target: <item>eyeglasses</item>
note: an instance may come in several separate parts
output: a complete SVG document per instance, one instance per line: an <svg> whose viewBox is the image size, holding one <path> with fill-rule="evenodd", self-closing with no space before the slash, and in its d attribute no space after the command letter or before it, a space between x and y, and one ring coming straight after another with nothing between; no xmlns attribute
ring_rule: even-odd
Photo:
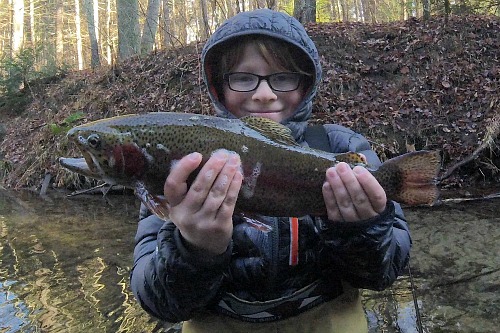
<svg viewBox="0 0 500 333"><path fill-rule="evenodd" d="M257 75L252 73L242 72L224 73L224 80L228 83L229 89L239 92L248 92L256 90L262 80L266 80L270 88L275 91L282 92L288 92L297 90L304 76L304 74L292 72L282 72L264 76Z"/></svg>

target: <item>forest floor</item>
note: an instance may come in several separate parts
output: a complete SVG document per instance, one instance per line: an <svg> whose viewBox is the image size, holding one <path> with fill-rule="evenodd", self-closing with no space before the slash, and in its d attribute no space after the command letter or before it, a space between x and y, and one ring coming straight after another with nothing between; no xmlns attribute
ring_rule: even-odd
<svg viewBox="0 0 500 333"><path fill-rule="evenodd" d="M317 46L322 59L324 78L314 105L313 122L342 124L364 134L383 160L412 150L439 149L442 153L441 187L465 195L485 188L489 191L500 191L500 17L454 16L446 26L443 18L436 17L425 23L416 19L400 22L373 25L357 23L310 24L307 28ZM59 156L81 156L64 136L67 129L84 122L118 115L156 111L187 112L209 114L213 112L202 80L199 55L203 44L199 43L180 49L156 52L95 70L77 71L31 84L23 89L23 95L30 100L23 106L16 106L0 96L0 120L5 129L4 139L0 145L3 187L39 190L44 182L55 188L79 189L95 184L62 169L57 162Z"/></svg>

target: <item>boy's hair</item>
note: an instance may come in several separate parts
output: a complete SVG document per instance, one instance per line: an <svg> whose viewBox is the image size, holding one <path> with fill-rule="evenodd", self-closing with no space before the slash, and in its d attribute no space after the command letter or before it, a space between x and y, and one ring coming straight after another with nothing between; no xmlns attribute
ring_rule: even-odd
<svg viewBox="0 0 500 333"><path fill-rule="evenodd" d="M297 47L287 42L271 37L259 35L250 35L237 38L235 38L217 47L222 51L214 53L222 55L218 58L214 57L212 64L214 71L212 81L217 92L218 97L222 102L223 96L223 86L224 82L223 75L231 70L240 60L247 45L255 45L260 54L268 64L276 66L285 71L291 71L306 74L305 78L302 83L304 91L308 90L314 81L315 73L314 65L307 55Z"/></svg>

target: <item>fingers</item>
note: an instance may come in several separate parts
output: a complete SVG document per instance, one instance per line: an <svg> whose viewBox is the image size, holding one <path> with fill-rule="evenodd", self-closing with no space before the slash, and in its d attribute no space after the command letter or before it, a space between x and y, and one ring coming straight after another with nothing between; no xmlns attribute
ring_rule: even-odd
<svg viewBox="0 0 500 333"><path fill-rule="evenodd" d="M356 221L364 219L358 214L353 196L352 198L351 195L355 195L359 205L361 204L363 192L360 186L350 168L346 163L340 163L334 168L327 169L326 179L329 184L331 193L333 193L332 201L326 207L331 209L329 219L336 221ZM365 196L365 202L368 201Z"/></svg>
<svg viewBox="0 0 500 333"><path fill-rule="evenodd" d="M370 218L382 212L385 208L386 201L385 192L378 182L369 171L362 167L356 167L352 170L347 163L340 163L335 167L329 168L326 173L326 180L322 188L329 219L335 221L357 221Z"/></svg>
<svg viewBox="0 0 500 333"><path fill-rule="evenodd" d="M238 155L221 150L214 153L202 168L185 197L186 203L189 203L191 211L195 212L203 208L216 212L224 201L235 174L240 172L240 160Z"/></svg>
<svg viewBox="0 0 500 333"><path fill-rule="evenodd" d="M176 205L183 200L187 192L188 188L187 180L190 175L200 164L202 160L202 155L195 152L184 157L180 160L172 167L170 172L165 182L164 187L164 196L168 199L169 205L175 206Z"/></svg>
<svg viewBox="0 0 500 333"><path fill-rule="evenodd" d="M226 219L231 219L234 212L234 210L238 196L239 191L242 185L243 177L242 173L238 170L239 171L235 172L227 190L222 203L219 207L216 218L221 220Z"/></svg>
<svg viewBox="0 0 500 333"><path fill-rule="evenodd" d="M332 167L332 170L327 170L327 181L324 182L322 189L324 199L327 210L328 215L328 219L332 221L344 221L336 202L335 194L333 190L335 179L337 176L336 172Z"/></svg>
<svg viewBox="0 0 500 333"><path fill-rule="evenodd" d="M186 156L176 163L172 169L164 185L164 193L170 206L176 206L182 202L184 207L193 213L203 208L207 208L216 207L211 210L216 211L224 202L225 206L229 203L234 206L242 179L241 170L241 164L239 155L223 150L215 152L202 167L191 186L188 188L188 180L191 174L199 167L202 160L201 154L195 153Z"/></svg>
<svg viewBox="0 0 500 333"><path fill-rule="evenodd" d="M214 153L201 168L188 188L188 178L192 178L190 174L198 168L201 162L201 156L195 155L190 157L189 155L180 160L172 170L165 183L165 195L169 201L171 221L177 226L186 241L197 248L204 249L211 253L221 253L225 251L232 235L232 217L243 178L241 171L241 164L239 155L222 150Z"/></svg>
<svg viewBox="0 0 500 333"><path fill-rule="evenodd" d="M227 208L230 208L232 214L241 184L243 178L240 171L240 159L238 155L229 153L215 153L213 158L221 158L223 163L220 170L218 169L213 170L215 176L212 184L200 182L199 186L204 187L205 191L201 191L197 193L202 198L200 209L205 209L208 211L213 211L218 214L222 214L227 211ZM193 185L196 190L198 178Z"/></svg>
<svg viewBox="0 0 500 333"><path fill-rule="evenodd" d="M380 214L386 209L387 199L385 191L379 183L371 173L365 168L360 166L356 166L353 170L357 180L361 186L366 196L369 200L372 208L376 213Z"/></svg>

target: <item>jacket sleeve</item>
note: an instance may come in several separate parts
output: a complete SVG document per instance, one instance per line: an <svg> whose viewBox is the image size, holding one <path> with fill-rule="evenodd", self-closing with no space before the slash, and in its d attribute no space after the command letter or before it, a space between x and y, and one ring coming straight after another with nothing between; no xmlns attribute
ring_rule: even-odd
<svg viewBox="0 0 500 333"><path fill-rule="evenodd" d="M319 222L320 234L325 248L323 254L329 267L333 267L338 275L355 287L376 290L382 290L390 286L403 271L408 261L411 244L411 238L399 204L389 202L385 211L378 216L365 221L355 222L334 222L323 219Z"/></svg>
<svg viewBox="0 0 500 333"><path fill-rule="evenodd" d="M334 267L341 276L355 287L377 290L382 290L390 286L403 271L408 262L411 245L411 238L403 212L399 204L394 202L388 202L386 209L383 213L366 221L353 222L333 222L323 218L319 220L319 230L324 243L326 259L330 267ZM339 125L326 125L327 131L333 152L340 152L353 151L363 153L366 157L370 165L377 166L381 163L376 154L370 148L368 141L361 135Z"/></svg>
<svg viewBox="0 0 500 333"><path fill-rule="evenodd" d="M139 222L134 253L134 265L131 272L131 288L140 305L150 314L157 318L171 322L178 322L191 318L194 312L206 307L214 298L217 294L222 281L224 272L228 266L231 255L232 245L228 247L227 251L219 256L207 258L200 253L194 253L186 248L180 233L174 224L169 221L165 222L152 214Z"/></svg>

